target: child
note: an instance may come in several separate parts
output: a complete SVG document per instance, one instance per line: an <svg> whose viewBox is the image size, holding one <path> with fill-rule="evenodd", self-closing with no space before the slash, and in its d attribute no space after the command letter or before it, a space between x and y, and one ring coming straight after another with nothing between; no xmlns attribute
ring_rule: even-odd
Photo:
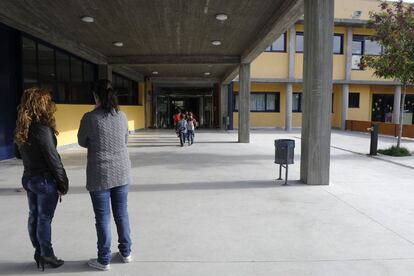
<svg viewBox="0 0 414 276"><path fill-rule="evenodd" d="M193 116L194 115L190 112L187 120L188 126L188 141L189 145L192 145L194 141L195 131L196 125L197 127L197 122Z"/></svg>

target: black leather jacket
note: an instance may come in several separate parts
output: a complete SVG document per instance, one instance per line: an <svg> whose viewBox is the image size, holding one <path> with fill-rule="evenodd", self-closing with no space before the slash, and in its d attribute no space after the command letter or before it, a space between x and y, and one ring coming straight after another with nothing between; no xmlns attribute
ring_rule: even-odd
<svg viewBox="0 0 414 276"><path fill-rule="evenodd" d="M23 160L24 170L23 177L38 176L44 175L46 177L53 177L57 185L57 189L63 194L66 194L68 190L68 179L59 154L56 149L57 143L56 137L50 127L35 122L30 128L27 142L16 147L16 157Z"/></svg>

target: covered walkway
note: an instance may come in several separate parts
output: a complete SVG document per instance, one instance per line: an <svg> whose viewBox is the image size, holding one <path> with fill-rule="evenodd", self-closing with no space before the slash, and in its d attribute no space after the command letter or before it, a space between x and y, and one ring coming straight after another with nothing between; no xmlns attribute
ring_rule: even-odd
<svg viewBox="0 0 414 276"><path fill-rule="evenodd" d="M331 182L329 186L311 186L298 184L300 163L291 167L291 186L282 186L274 181L278 172L273 162L273 139L293 137L296 141L296 162L300 151L300 133L269 130L252 131L251 144L238 144L236 132L198 132L196 145L180 148L172 131L141 131L131 137L129 148L132 161L134 182L131 186L129 201L135 262L125 265L114 258L111 271L104 275L207 275L290 275L335 275L339 276L360 275L411 275L414 270L414 211L412 178L414 158L391 160L406 166L365 156L369 143L368 137L362 134L335 131L332 136ZM53 237L56 254L66 260L66 265L56 270L47 270L47 275L102 275L86 266L86 261L97 253L93 213L89 196L84 188L86 153L83 149L75 148L63 152L62 157L71 181L71 190L58 207L54 222ZM27 200L24 193L15 192L22 169L20 162L12 160L0 163L0 234L4 251L0 249L0 275L38 275L26 231ZM381 138L380 147L394 141L387 138ZM414 151L414 142L406 140L406 145ZM112 251L117 253L116 244L112 244Z"/></svg>

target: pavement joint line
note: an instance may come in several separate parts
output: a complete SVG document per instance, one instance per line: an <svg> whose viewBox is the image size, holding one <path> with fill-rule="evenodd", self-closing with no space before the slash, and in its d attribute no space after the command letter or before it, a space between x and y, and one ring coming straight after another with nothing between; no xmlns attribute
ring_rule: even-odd
<svg viewBox="0 0 414 276"><path fill-rule="evenodd" d="M309 263L332 262L356 262L379 261L413 261L414 258L406 258L402 257L400 258L371 258L337 259L313 259L305 260L307 259L277 260L241 260L225 261L191 260L134 260L133 263L190 263L213 264L220 264L243 263Z"/></svg>
<svg viewBox="0 0 414 276"><path fill-rule="evenodd" d="M354 206L352 204L341 198L335 194L324 188L322 188L323 190L340 201L346 205L350 207L373 222L377 224L382 227L388 231L389 231L400 238L400 239L404 240L413 246L414 246L414 242L409 239L405 237L401 234L397 232L391 228L384 225L380 222L366 213Z"/></svg>

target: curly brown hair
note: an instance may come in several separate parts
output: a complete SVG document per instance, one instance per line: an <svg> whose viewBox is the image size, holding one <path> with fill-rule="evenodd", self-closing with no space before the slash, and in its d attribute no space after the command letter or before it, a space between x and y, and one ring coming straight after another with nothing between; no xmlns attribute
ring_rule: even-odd
<svg viewBox="0 0 414 276"><path fill-rule="evenodd" d="M56 130L56 126L54 114L56 111L56 104L52 101L50 92L45 89L34 87L35 88L30 88L24 91L21 101L21 103L18 108L18 116L16 124L15 139L15 143L19 145L24 144L28 140L29 130L32 123L40 123L49 126L57 136L59 132Z"/></svg>

